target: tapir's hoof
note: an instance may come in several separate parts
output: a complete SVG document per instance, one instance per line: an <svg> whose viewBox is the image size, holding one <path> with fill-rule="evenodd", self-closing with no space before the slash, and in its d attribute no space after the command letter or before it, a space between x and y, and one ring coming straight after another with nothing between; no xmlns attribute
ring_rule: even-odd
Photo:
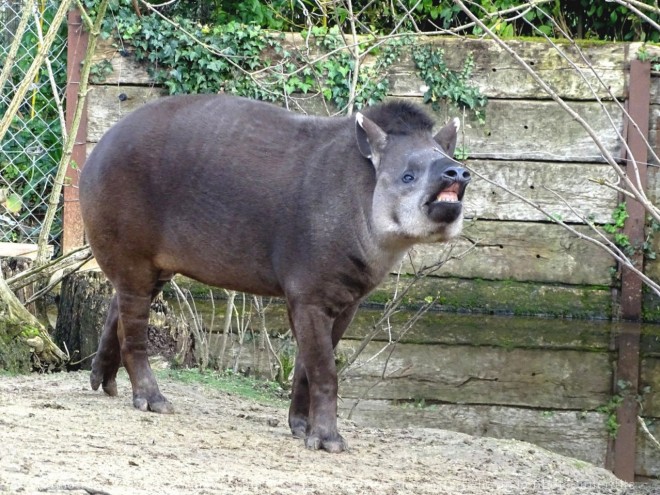
<svg viewBox="0 0 660 495"><path fill-rule="evenodd" d="M170 402L160 394L159 394L150 400L146 398L138 396L134 396L133 400L133 404L135 408L141 411L150 411L158 413L167 414L174 413L174 408Z"/></svg>
<svg viewBox="0 0 660 495"><path fill-rule="evenodd" d="M321 438L321 436L310 434L305 440L305 446L311 450L317 450L322 449L330 453L339 453L348 450L348 447L344 439L338 433L329 438Z"/></svg>
<svg viewBox="0 0 660 495"><path fill-rule="evenodd" d="M113 377L104 379L103 373L96 370L92 370L90 377L90 385L93 390L97 390L102 383L103 389L106 394L110 396L116 396L118 392L117 387L116 380L114 376Z"/></svg>
<svg viewBox="0 0 660 495"><path fill-rule="evenodd" d="M304 439L306 437L307 425L307 420L302 418L290 418L289 423L292 434L294 438Z"/></svg>

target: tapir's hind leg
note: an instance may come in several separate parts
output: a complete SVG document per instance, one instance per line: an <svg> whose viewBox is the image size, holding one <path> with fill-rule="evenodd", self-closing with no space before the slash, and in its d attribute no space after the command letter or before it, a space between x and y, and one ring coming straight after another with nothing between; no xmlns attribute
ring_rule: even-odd
<svg viewBox="0 0 660 495"><path fill-rule="evenodd" d="M138 409L164 413L172 412L172 406L160 392L147 358L147 327L150 303L160 292L168 279L157 281L149 296L142 296L120 289L112 300L97 354L92 363L91 384L95 391L101 383L105 392L110 395L117 395L116 375L122 360L131 380L134 406Z"/></svg>
<svg viewBox="0 0 660 495"><path fill-rule="evenodd" d="M121 364L120 346L117 331L119 314L117 294L115 294L111 300L108 313L100 340L97 352L92 362L92 369L90 377L91 388L96 391L101 384L105 393L111 396L117 396L116 374Z"/></svg>

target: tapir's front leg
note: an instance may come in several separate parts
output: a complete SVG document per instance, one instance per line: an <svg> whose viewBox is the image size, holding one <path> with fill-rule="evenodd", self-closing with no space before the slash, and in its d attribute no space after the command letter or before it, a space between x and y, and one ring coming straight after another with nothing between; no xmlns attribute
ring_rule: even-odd
<svg viewBox="0 0 660 495"><path fill-rule="evenodd" d="M334 358L332 333L334 318L330 317L324 309L315 305L303 304L290 304L290 311L298 346L297 360L301 362L297 367L297 373L305 372L309 396L309 411L307 422L305 445L311 449L323 449L329 452L340 452L346 450L346 443L337 430L337 373ZM298 383L294 383L294 387L304 381L298 375ZM296 400L296 393L294 389L294 400ZM298 394L303 391L299 389Z"/></svg>

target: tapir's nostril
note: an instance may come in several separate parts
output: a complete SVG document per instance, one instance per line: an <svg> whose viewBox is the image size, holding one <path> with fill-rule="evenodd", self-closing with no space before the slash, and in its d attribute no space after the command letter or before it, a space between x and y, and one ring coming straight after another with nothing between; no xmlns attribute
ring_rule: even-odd
<svg viewBox="0 0 660 495"><path fill-rule="evenodd" d="M443 175L447 178L455 181L466 182L471 181L471 176L468 170L461 167L450 167L444 171Z"/></svg>

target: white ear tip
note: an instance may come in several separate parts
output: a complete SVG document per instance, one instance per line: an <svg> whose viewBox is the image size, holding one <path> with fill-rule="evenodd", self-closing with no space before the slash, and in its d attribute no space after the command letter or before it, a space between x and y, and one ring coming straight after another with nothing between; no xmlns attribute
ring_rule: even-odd
<svg viewBox="0 0 660 495"><path fill-rule="evenodd" d="M451 121L457 132L460 128L460 120L458 117L454 117Z"/></svg>

